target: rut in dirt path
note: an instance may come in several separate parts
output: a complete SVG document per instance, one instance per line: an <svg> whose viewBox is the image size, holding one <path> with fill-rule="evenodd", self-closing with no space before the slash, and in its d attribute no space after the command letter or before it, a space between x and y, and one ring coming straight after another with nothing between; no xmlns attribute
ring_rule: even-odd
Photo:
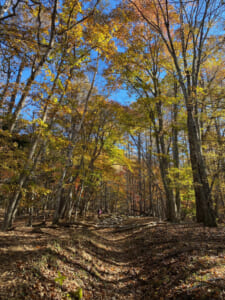
<svg viewBox="0 0 225 300"><path fill-rule="evenodd" d="M225 299L225 232L224 227L216 228L206 228L200 225L194 224L173 224L151 222L149 219L148 222L139 223L134 221L132 225L125 225L119 228L101 230L92 232L94 239L99 239L101 247L89 243L87 248L92 255L105 262L105 268L110 270L110 264L112 269L121 271L114 275L111 271L105 275L105 279L108 284L108 278L112 279L111 286L107 285L109 291L114 289L116 299ZM104 299L112 299L106 294ZM102 250L103 245L107 248Z"/></svg>
<svg viewBox="0 0 225 300"><path fill-rule="evenodd" d="M93 263L92 267L99 275L99 279L102 279L97 289L102 289L105 298L101 299L110 299L114 294L115 299L137 299L137 295L138 291L137 286L139 283L138 275L140 268L137 263L137 257L141 254L135 243L135 231L138 229L127 229L127 225L126 227L114 228L109 228L93 230L86 232L86 236L89 236L90 239L85 241L83 245L86 253L92 257ZM119 298L116 297L120 294Z"/></svg>
<svg viewBox="0 0 225 300"><path fill-rule="evenodd" d="M97 227L95 223L83 223L69 228L59 227L51 228L50 223L45 227L38 227L30 228L24 227L19 222L14 230L6 233L0 233L0 260L1 268L0 299L35 299L67 299L76 288L82 287L84 296L84 299L132 299L136 294L137 273L138 269L135 265L136 248L132 236L134 235L133 230L138 225L132 224L122 224L119 226L99 224ZM58 284L61 275L62 283Z"/></svg>
<svg viewBox="0 0 225 300"><path fill-rule="evenodd" d="M151 218L134 218L122 219L117 225L109 218L108 222L101 220L96 225L96 222L81 222L68 227L59 226L53 227L49 225L37 229L27 228L20 225L13 231L6 233L0 233L0 262L1 266L0 289L0 299L7 300L38 299L51 300L76 299L75 294L77 290L82 289L83 299L114 300L125 299L129 300L158 299L162 300L181 299L225 299L224 285L225 269L225 232L224 227L209 229L196 224L170 224L157 222Z"/></svg>

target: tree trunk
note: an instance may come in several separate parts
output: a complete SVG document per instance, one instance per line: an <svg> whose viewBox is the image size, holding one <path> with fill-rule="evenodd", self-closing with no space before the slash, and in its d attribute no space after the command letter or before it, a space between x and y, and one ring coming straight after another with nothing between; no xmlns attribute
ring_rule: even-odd
<svg viewBox="0 0 225 300"><path fill-rule="evenodd" d="M164 135L163 130L164 132L163 123L163 117L161 109L161 102L160 100L157 104L157 108L159 123L158 128L159 129L155 128L156 143L157 151L159 155L159 159L160 171L166 196L166 212L167 220L171 222L177 221L176 220L176 206L174 198L173 191L171 185L171 181L169 178L169 164L167 156L164 138Z"/></svg>
<svg viewBox="0 0 225 300"><path fill-rule="evenodd" d="M142 134L138 133L138 142L137 146L138 154L138 188L139 200L139 204L140 214L142 214L143 210L143 202L142 185L142 171L141 166L142 168L141 163L141 143L142 143L141 139L141 135Z"/></svg>
<svg viewBox="0 0 225 300"><path fill-rule="evenodd" d="M6 210L5 213L4 220L2 228L3 231L6 231L12 227L13 220L15 216L21 194L21 189L23 186L27 178L28 177L24 174L22 174L19 181L19 188L15 191L13 196L10 200Z"/></svg>
<svg viewBox="0 0 225 300"><path fill-rule="evenodd" d="M64 184L64 180L67 173L67 171L69 167L69 165L67 165L64 169L59 182L58 185L56 197L56 206L52 224L58 224L59 220L61 216L61 205L62 193Z"/></svg>
<svg viewBox="0 0 225 300"><path fill-rule="evenodd" d="M213 206L211 192L208 181L204 159L201 150L200 144L197 133L196 125L193 118L192 114L192 110L188 106L188 119L187 123L188 129L188 134L190 150L190 156L192 168L193 176L194 186L196 201L196 212L197 222L203 222L207 226L211 227L216 226L216 218L215 213L213 209Z"/></svg>
<svg viewBox="0 0 225 300"><path fill-rule="evenodd" d="M149 136L149 148L147 160L148 162L148 179L149 197L149 210L150 214L153 214L153 187L152 180L153 182L152 173L152 164L153 166L152 159L152 147L153 143L152 138L152 129L150 125ZM147 148L146 151L147 153Z"/></svg>
<svg viewBox="0 0 225 300"><path fill-rule="evenodd" d="M84 184L82 181L80 188L79 195L76 202L75 206L74 221L75 221L77 220L78 210L82 196L84 189Z"/></svg>
<svg viewBox="0 0 225 300"><path fill-rule="evenodd" d="M178 136L177 119L178 109L177 104L174 104L173 107L173 121L174 123L172 133L172 143L173 155L174 167L178 169L179 169L179 155L178 140ZM179 219L180 215L180 201L181 203L180 196L180 189L178 183L175 188L175 199L177 211L177 216ZM176 85L174 89L175 91L175 98L176 96L176 88L177 90ZM177 176L179 176L179 173L177 173ZM179 177L178 178L179 180Z"/></svg>

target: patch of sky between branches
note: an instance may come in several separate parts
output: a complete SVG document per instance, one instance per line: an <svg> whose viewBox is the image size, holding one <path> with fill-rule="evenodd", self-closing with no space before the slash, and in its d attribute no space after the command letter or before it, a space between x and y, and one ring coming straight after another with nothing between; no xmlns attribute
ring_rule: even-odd
<svg viewBox="0 0 225 300"><path fill-rule="evenodd" d="M115 90L110 90L110 87L107 87L107 81L104 77L104 72L107 68L108 67L106 62L104 59L100 59L98 63L98 71L95 82L95 86L100 94L106 95L109 101L110 100L115 101L123 105L129 105L133 102L136 101L136 95L132 94L133 93L128 92L125 86L123 86ZM96 51L92 51L91 56L92 60L97 64L97 56L98 56ZM87 75L91 83L93 76L93 72L88 72ZM123 51L125 50L120 47L119 51Z"/></svg>

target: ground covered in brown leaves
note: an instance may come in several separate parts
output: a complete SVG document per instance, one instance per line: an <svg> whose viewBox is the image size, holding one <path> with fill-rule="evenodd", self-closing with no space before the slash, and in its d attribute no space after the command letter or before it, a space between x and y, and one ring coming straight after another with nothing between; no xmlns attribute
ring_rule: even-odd
<svg viewBox="0 0 225 300"><path fill-rule="evenodd" d="M51 227L50 222L45 225L37 225L30 228L24 226L24 221L16 223L14 230L6 233L0 232L0 299L8 300L33 299L79 299L83 293L83 299L128 299L160 299L225 299L225 227L208 228L195 224L170 224L162 222L158 222L152 218L132 218L103 216L101 220L92 220L80 221L70 227L62 226Z"/></svg>

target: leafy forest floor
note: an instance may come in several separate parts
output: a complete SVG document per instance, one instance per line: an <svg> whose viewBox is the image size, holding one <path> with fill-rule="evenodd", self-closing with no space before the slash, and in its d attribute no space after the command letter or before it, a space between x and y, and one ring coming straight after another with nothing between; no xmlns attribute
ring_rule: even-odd
<svg viewBox="0 0 225 300"><path fill-rule="evenodd" d="M225 228L223 224L216 228L206 228L198 224L191 223L179 224L170 224L148 217L135 217L109 216L103 215L101 219L92 218L81 220L70 226L51 226L50 221L44 225L38 224L41 220L36 220L33 227L25 227L25 219L16 221L14 230L4 233L0 232L0 299L55 299L79 299L83 293L83 299L128 299L160 299L225 299Z"/></svg>

